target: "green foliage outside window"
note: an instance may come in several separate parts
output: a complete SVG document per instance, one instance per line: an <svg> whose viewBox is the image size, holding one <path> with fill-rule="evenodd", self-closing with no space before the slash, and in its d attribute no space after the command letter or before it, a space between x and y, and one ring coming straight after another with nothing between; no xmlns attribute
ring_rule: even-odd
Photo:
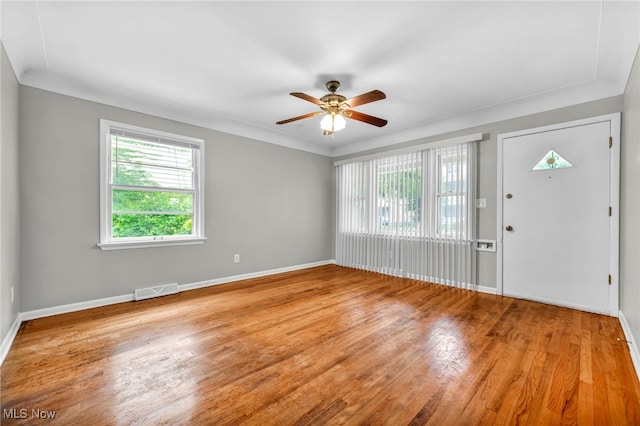
<svg viewBox="0 0 640 426"><path fill-rule="evenodd" d="M144 153L139 150L125 148L114 145L113 152L112 179L115 184L122 185L131 185L141 187L152 187L148 190L126 189L112 189L112 238L118 238L156 236L187 235L192 233L193 194L182 192L172 192L168 190L155 190L159 185L144 165ZM129 145L146 145L143 141L128 140Z"/></svg>
<svg viewBox="0 0 640 426"><path fill-rule="evenodd" d="M166 215L136 214L113 214L112 219L112 233L114 238L179 235L190 235L192 232L192 215Z"/></svg>

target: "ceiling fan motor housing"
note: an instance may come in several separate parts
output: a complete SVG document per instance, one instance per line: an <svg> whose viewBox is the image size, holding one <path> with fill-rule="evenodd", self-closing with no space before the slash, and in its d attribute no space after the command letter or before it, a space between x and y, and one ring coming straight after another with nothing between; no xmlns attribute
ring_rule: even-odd
<svg viewBox="0 0 640 426"><path fill-rule="evenodd" d="M379 90L375 90L347 99L345 96L335 93L341 85L337 80L331 80L326 83L326 87L329 92L319 99L301 92L292 92L291 95L315 104L320 107L321 111L314 113L310 113L277 122L276 125L288 123L302 119L316 116L322 114L329 114L334 117L339 115L379 127L383 127L387 124L386 120L355 111L350 108L387 98L385 94ZM324 134L332 134L333 130L327 133L326 130Z"/></svg>
<svg viewBox="0 0 640 426"><path fill-rule="evenodd" d="M333 80L326 83L326 87L331 93L324 95L320 100L325 103L325 107L321 106L322 109L329 112L335 112L349 108L349 105L344 102L348 99L344 96L335 93L341 84L337 81Z"/></svg>

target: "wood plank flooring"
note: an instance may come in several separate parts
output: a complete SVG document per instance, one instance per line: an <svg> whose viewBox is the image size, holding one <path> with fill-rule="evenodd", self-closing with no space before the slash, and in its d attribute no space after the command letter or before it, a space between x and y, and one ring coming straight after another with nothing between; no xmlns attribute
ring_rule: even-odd
<svg viewBox="0 0 640 426"><path fill-rule="evenodd" d="M437 425L525 424L640 425L640 386L617 318L391 277L331 265L213 287L140 302L131 302L24 322L1 370L2 424L126 425L133 424L209 424L302 425L306 424Z"/></svg>

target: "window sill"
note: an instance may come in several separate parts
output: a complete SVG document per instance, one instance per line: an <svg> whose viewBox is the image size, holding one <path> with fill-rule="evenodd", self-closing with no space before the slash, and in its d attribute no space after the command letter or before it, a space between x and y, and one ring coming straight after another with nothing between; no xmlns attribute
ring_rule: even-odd
<svg viewBox="0 0 640 426"><path fill-rule="evenodd" d="M201 238L177 239L146 241L128 241L118 242L98 243L97 245L102 251L109 250L132 249L155 247L190 245L203 244L207 239L203 237Z"/></svg>

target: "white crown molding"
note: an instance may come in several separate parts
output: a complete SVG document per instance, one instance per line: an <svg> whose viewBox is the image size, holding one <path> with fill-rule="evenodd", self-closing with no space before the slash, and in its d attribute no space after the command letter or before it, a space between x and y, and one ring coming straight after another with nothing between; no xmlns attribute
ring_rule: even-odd
<svg viewBox="0 0 640 426"><path fill-rule="evenodd" d="M258 127L229 118L220 113L205 114L201 111L160 98L132 91L121 87L110 85L97 86L77 81L48 70L44 72L28 71L17 77L21 85L35 88L80 99L180 122L290 148L327 156L331 156L331 147L327 145L321 145L293 137L283 133Z"/></svg>
<svg viewBox="0 0 640 426"><path fill-rule="evenodd" d="M430 122L404 129L395 132L337 147L330 153L333 158L361 153L369 150L376 149L428 137L489 124L520 117L593 101L623 94L618 85L611 82L589 81L589 82L515 100L473 111L460 115Z"/></svg>
<svg viewBox="0 0 640 426"><path fill-rule="evenodd" d="M136 93L117 87L101 88L88 86L59 75L50 73L28 72L21 76L20 84L77 98L160 117L277 145L335 158L364 152L405 142L488 124L619 95L623 93L618 85L612 82L592 81L472 111L456 116L430 122L363 140L339 146L322 145L292 137L284 133L254 126L247 123L239 122L220 115L214 116L205 116L199 111L161 99Z"/></svg>
<svg viewBox="0 0 640 426"><path fill-rule="evenodd" d="M585 43L578 45L590 53L577 56L580 66L570 78L556 80L552 78L534 86L543 92L494 104L505 96L527 93L521 90L494 89L492 98L483 105L479 100L472 102L473 109L439 117L429 113L429 121L398 129L390 127L366 133L374 137L361 138L362 133L345 131L344 138L333 142L319 139L319 133L311 135L288 128L280 128L262 116L261 121L247 114L253 104L230 104L230 92L225 90L221 97L226 96L229 101L217 102L210 110L198 109L199 100L172 95L183 100L171 101L169 91L165 95L153 96L158 92L138 83L127 83L125 79L100 79L83 67L77 68L66 62L69 57L59 44L69 36L64 25L69 17L53 11L53 6L45 2L27 0L3 3L2 11L5 16L2 37L6 52L15 70L20 84L61 94L156 116L281 146L331 157L339 157L446 133L622 94L640 41L637 16L640 7L637 1L616 1L584 2L585 6L577 9L588 22L580 34ZM269 41L256 38L247 56L254 52L265 53L265 62L279 78L264 80L266 85L283 87L279 80L309 74L299 68L304 62L293 52L285 58L271 55ZM233 72L215 77L229 80L228 85L240 85L234 78L237 73L253 80L242 87L262 83L260 70L229 63ZM409 71L404 63L398 63L383 76L392 87L394 82ZM487 32L488 42L499 43L505 37L499 27ZM493 18L503 10L489 1L486 17ZM98 32L91 40L109 43L109 35ZM96 49L88 48L79 40L78 45L91 53L86 60L90 64ZM107 4L100 3L100 9L105 13L117 13ZM245 115L235 115L229 107L243 108ZM269 96L267 91L254 99L257 104ZM172 16L159 13L158 20L170 20ZM371 62L379 62L373 51L370 58L362 53ZM393 112L399 113L404 104L395 104ZM409 45L403 57L413 58ZM271 102L260 107L261 112L275 104ZM231 13L233 8L223 7L220 13ZM556 16L558 5L547 11ZM351 58L349 65L356 68L358 62ZM389 100L393 100L395 94L388 88ZM547 69L558 65L550 60ZM495 75L489 74L482 77L492 80ZM493 60L498 61L508 56L496 56ZM421 76L424 68L413 71ZM423 34L413 27L418 38ZM402 14L400 8L391 12ZM235 40L227 40L231 47ZM352 4L352 13L358 6ZM257 37L249 31L248 37ZM257 16L256 25L262 22ZM464 100L457 100L465 106ZM449 59L445 51L444 58Z"/></svg>

